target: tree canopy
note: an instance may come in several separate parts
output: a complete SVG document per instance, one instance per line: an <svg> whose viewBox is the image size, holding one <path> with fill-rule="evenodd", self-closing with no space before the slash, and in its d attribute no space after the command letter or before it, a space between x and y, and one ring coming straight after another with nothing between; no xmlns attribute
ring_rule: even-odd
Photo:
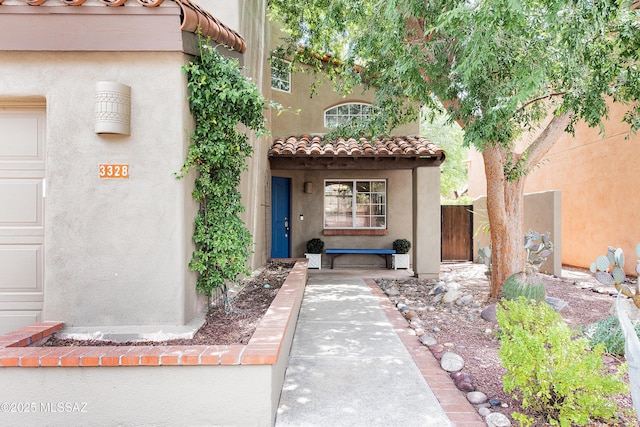
<svg viewBox="0 0 640 427"><path fill-rule="evenodd" d="M469 202L469 197L459 199L468 188L468 178L467 167L464 162L468 159L468 148L463 146L464 133L457 123L451 123L446 114L435 114L431 117L431 112L425 110L421 116L420 130L422 135L428 135L429 140L446 151L446 160L441 166L440 186L441 198L442 203L450 203Z"/></svg>
<svg viewBox="0 0 640 427"><path fill-rule="evenodd" d="M636 2L616 0L268 0L272 17L283 24L289 35L279 53L325 72L347 90L359 85L375 89L378 114L356 131L381 135L397 124L417 118L416 103L433 109L446 108L452 120L464 128L464 143L482 151L487 175L488 210L492 233L493 295L496 296L505 278L524 264L522 245L522 196L526 174L539 163L564 130L571 133L579 120L597 127L608 114L608 101L629 103L626 120L633 132L640 127L640 74L638 56L640 48L640 22ZM522 135L534 135L523 144Z"/></svg>

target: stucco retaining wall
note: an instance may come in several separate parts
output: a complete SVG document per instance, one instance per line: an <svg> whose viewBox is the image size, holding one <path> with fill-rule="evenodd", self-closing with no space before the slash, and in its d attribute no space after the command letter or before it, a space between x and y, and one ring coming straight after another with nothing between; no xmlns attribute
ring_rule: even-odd
<svg viewBox="0 0 640 427"><path fill-rule="evenodd" d="M307 260L298 260L247 345L207 346L78 347L45 347L29 346L62 327L62 322L44 322L18 330L0 337L0 424L5 426L44 425L82 426L119 425L245 425L266 426L273 425L298 315L307 279Z"/></svg>
<svg viewBox="0 0 640 427"><path fill-rule="evenodd" d="M548 191L544 192L524 194L524 233L531 229L541 233L550 232L554 250L540 270L544 273L561 276L562 270L562 230L561 197L560 191ZM474 259L477 259L478 243L483 247L490 243L490 236L478 231L487 221L486 208L486 195L474 200L473 205L474 217L473 221L474 237Z"/></svg>

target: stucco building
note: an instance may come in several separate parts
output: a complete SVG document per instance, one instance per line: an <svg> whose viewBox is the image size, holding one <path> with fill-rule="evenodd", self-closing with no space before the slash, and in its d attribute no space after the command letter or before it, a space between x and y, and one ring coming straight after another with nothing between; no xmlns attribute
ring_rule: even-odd
<svg viewBox="0 0 640 427"><path fill-rule="evenodd" d="M623 105L611 102L609 117L603 122L605 130L601 133L598 128L589 128L584 122L576 125L575 137L566 133L557 141L540 166L527 177L525 193L558 190L561 196L562 264L586 268L600 255L605 255L608 246L621 247L627 256L625 270L627 274L635 275L635 248L640 239L640 231L638 227L638 213L640 209L640 199L634 196L634 184L640 182L640 170L637 165L637 160L640 156L640 135L629 135L629 126L621 121L627 109ZM486 185L482 155L471 149L469 171L469 194L474 197L486 194Z"/></svg>
<svg viewBox="0 0 640 427"><path fill-rule="evenodd" d="M197 53L197 28L219 45L218 51L238 59L264 96L288 107L301 108L300 115L265 113L273 136L249 138L255 151L242 178L241 191L246 211L242 217L255 241L249 267L255 270L273 256L303 257L306 239L323 236L328 246L389 248L396 237L413 240L413 267L422 277L439 274L439 165L445 153L416 136L418 123L393 131L401 138L385 141L372 156L337 150L331 161L308 167L306 161L317 158L311 144L287 163L288 152L276 141L294 135L298 143L304 134L322 135L329 129L326 125L352 106L367 106L373 95L356 93L345 99L327 89L310 99L308 75L291 75L288 89L282 75L273 75L269 51L278 42L266 17L266 1L153 0L0 0L0 131L0 333L40 320L62 320L70 330L126 336L132 333L188 333L199 326L207 302L195 289L196 275L187 267L194 248L191 236L198 205L192 200L193 175L179 181L174 178L184 162L193 125L187 100L186 77L181 68ZM327 224L327 185L347 182L371 200L365 227L356 218L348 225ZM286 254L274 250L274 232L286 219L273 213L275 202L288 201ZM344 265L380 266L374 257L344 257ZM272 200L272 179L281 178L290 185Z"/></svg>

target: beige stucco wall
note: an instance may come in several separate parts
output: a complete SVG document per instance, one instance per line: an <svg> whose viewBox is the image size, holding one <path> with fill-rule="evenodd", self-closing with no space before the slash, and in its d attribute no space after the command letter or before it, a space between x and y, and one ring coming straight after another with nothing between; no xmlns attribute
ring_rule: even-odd
<svg viewBox="0 0 640 427"><path fill-rule="evenodd" d="M275 176L291 178L291 243L292 257L303 257L306 250L306 242L313 238L321 238L325 243L325 248L384 248L391 249L393 240L400 238L413 239L412 210L412 170L407 170L351 171L327 170L273 170L271 175ZM354 178L363 179L387 179L387 236L323 236L324 212L324 179L352 179ZM385 261L382 257L350 255L336 258L334 266L355 267L384 267ZM313 192L309 194L303 193L304 182L312 182ZM323 254L323 266L329 266L329 259ZM304 220L299 220L302 213Z"/></svg>
<svg viewBox="0 0 640 427"><path fill-rule="evenodd" d="M186 100L186 79L180 68L186 59L183 53L89 53L1 52L0 62L0 99L15 100L30 96L46 97L46 161L47 191L45 203L45 285L44 320L65 320L69 326L89 325L184 324L202 312L204 300L195 293L195 275L186 267L192 252L191 232L196 206L191 197L192 177L179 181L172 175L179 170L185 158L191 121ZM131 136L94 134L95 82L109 79L132 86ZM129 163L130 179L100 179L97 172L99 163Z"/></svg>
<svg viewBox="0 0 640 427"><path fill-rule="evenodd" d="M306 72L298 71L291 74L291 92L286 92L275 89L271 90L270 99L284 107L285 111L280 114L272 114L271 121L274 138L283 137L294 135L299 136L305 134L325 134L331 130L324 126L324 111L341 103L353 102L372 103L374 99L374 91L363 92L362 88L356 87L350 94L344 95L338 94L334 89L334 85L328 79L314 75L311 71ZM392 130L391 135L398 136L411 136L420 134L419 121L415 121ZM281 43L282 33L277 25L271 25L271 50ZM316 92L312 94L311 88L316 82L320 82Z"/></svg>
<svg viewBox="0 0 640 427"><path fill-rule="evenodd" d="M607 246L621 247L627 256L626 273L635 275L635 246L640 240L637 217L640 210L640 199L634 196L634 187L640 180L640 171L637 160L640 156L640 136L636 135L627 140L628 126L620 122L626 109L621 105L611 103L610 119L605 122L605 135L600 134L598 129L592 129L582 123L577 125L575 138L566 133L554 146L541 166L527 178L525 192L536 192L546 190L559 190L562 195L562 238L563 242L562 259L563 264L587 268L600 255L606 254ZM481 157L478 153L473 153L469 179L471 195L476 196L485 193L484 170Z"/></svg>
<svg viewBox="0 0 640 427"><path fill-rule="evenodd" d="M560 276L562 272L562 255L564 251L562 235L562 216L561 193L557 191L548 191L544 192L526 194L524 200L524 231L534 230L542 234L547 232L551 233L551 240L554 246L554 250L539 270L544 273ZM490 236L482 231L487 222L486 207L486 196L480 196L473 201L473 220L474 240L473 244L474 252L474 259L477 259L479 247L484 247L490 244Z"/></svg>
<svg viewBox="0 0 640 427"><path fill-rule="evenodd" d="M440 196L440 167L421 167L413 170L413 194L414 198L413 215L414 229L415 273L417 277L435 279L439 277L441 254L441 219ZM400 204L399 209L408 209L408 206Z"/></svg>
<svg viewBox="0 0 640 427"><path fill-rule="evenodd" d="M279 395L274 398L273 386L280 392L286 358L280 365L222 366L99 367L43 368L3 368L0 384L5 385L0 392L2 402L20 402L37 405L29 412L3 413L2 426L46 425L75 426L152 425L157 426L198 425L234 425L269 426L273 425ZM58 408L58 402L62 402L62 409ZM65 403L70 403L66 412Z"/></svg>

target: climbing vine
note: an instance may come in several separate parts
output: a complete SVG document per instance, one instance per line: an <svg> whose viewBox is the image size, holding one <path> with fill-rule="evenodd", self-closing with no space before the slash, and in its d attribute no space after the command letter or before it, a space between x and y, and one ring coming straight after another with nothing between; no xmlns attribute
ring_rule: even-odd
<svg viewBox="0 0 640 427"><path fill-rule="evenodd" d="M239 190L241 172L247 169L246 160L252 155L253 149L246 134L238 130L239 123L261 135L265 132L265 120L263 114L265 102L257 87L241 73L237 60L225 58L204 40L199 39L200 55L183 67L188 79L188 99L191 112L195 120L195 129L190 137L191 143L185 162L177 176L182 179L192 168L198 172L192 197L201 205L195 221L193 239L196 246L189 267L198 273L197 289L208 296L217 288L241 274L248 274L246 263L251 253L252 237L249 231L238 215L244 211Z"/></svg>

